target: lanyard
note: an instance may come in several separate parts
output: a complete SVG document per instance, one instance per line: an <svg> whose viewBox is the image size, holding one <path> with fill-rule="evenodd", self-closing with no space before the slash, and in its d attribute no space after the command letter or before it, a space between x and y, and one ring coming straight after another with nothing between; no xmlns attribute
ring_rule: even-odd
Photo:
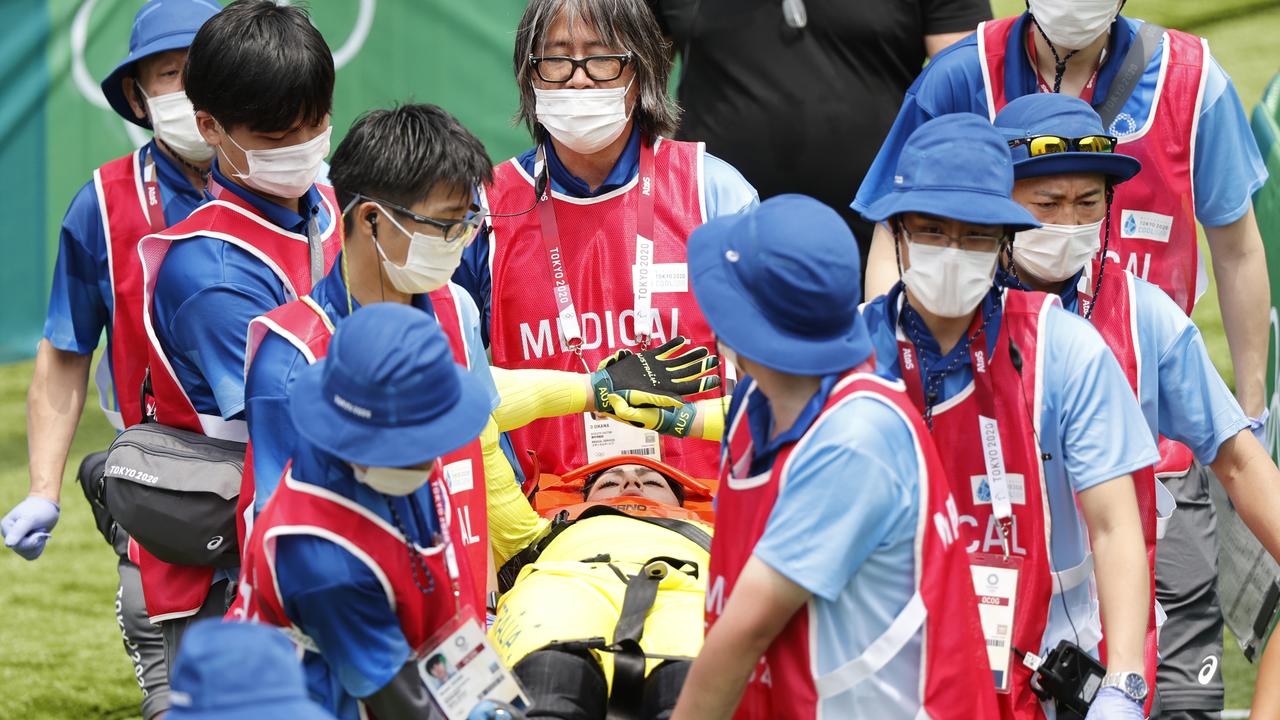
<svg viewBox="0 0 1280 720"><path fill-rule="evenodd" d="M144 209L153 233L161 233L167 226L164 214L162 197L157 178L157 172L154 159L149 156L144 169L144 197L146 205Z"/></svg>
<svg viewBox="0 0 1280 720"><path fill-rule="evenodd" d="M978 433L991 499L992 511L1001 529L1001 539L1005 557L1009 557L1009 541L1012 523L1012 508L1010 491L995 404L994 387L990 372L992 360L988 355L982 316L980 312L974 319L975 327L971 327L966 336L970 338L969 349L971 367L974 378L976 400L978 404ZM918 408L926 408L919 352L902 334L899 328L898 333L899 359L902 377L909 393Z"/></svg>
<svg viewBox="0 0 1280 720"><path fill-rule="evenodd" d="M654 150L653 145L641 142L638 183L640 189L633 282L633 307L637 343L642 349L647 347L652 330L652 269L654 249ZM559 230L549 185L537 200L541 234L553 283L553 296L556 304L559 330L568 348L582 360L582 334L563 257ZM539 173L546 172L545 147L539 146L537 161Z"/></svg>
<svg viewBox="0 0 1280 720"><path fill-rule="evenodd" d="M1034 29L1028 28L1027 51L1033 72L1036 77L1039 92L1046 93L1053 93L1052 86L1041 77L1037 63L1037 52L1034 40ZM1091 104L1102 62L1107 52L1104 47L1103 55L1091 76L1082 89L1079 98Z"/></svg>
<svg viewBox="0 0 1280 720"><path fill-rule="evenodd" d="M439 522L444 549L443 553L451 583L457 614L461 614L461 608L459 604L460 594L459 571L451 534L451 518L447 504L443 498L446 492L444 475L440 461L438 458L434 465L430 484L433 501Z"/></svg>

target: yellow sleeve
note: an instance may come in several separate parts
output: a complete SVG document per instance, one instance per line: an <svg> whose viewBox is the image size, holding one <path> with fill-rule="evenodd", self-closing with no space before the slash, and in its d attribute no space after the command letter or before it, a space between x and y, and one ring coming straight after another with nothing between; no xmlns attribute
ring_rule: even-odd
<svg viewBox="0 0 1280 720"><path fill-rule="evenodd" d="M590 383L588 374L536 369L511 370L493 367L491 371L501 399L499 407L492 413L499 433L522 427L538 419L581 413L587 410Z"/></svg>
<svg viewBox="0 0 1280 720"><path fill-rule="evenodd" d="M480 436L486 481L487 504L490 529L490 542L498 567L504 564L509 558L535 541L546 531L550 521L540 516L534 511L516 483L514 472L499 444L500 433L496 422L492 418Z"/></svg>
<svg viewBox="0 0 1280 720"><path fill-rule="evenodd" d="M713 398L696 401L698 416L702 417L702 427L699 435L700 439L718 442L722 440L724 429L724 421L732 398L731 394L718 398Z"/></svg>

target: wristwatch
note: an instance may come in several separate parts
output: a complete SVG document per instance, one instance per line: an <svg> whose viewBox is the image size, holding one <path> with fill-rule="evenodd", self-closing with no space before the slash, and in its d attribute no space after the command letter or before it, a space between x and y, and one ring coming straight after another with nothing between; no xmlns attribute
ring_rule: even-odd
<svg viewBox="0 0 1280 720"><path fill-rule="evenodd" d="M1114 687L1119 689L1132 700L1140 704L1144 703L1149 691L1143 675L1135 672L1119 672L1105 675L1100 686L1101 688Z"/></svg>

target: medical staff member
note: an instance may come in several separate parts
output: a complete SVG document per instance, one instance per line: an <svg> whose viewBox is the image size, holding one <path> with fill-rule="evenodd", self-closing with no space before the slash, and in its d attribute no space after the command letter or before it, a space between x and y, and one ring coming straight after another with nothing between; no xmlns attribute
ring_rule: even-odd
<svg viewBox="0 0 1280 720"><path fill-rule="evenodd" d="M875 351L858 308L860 265L855 238L835 211L806 196L782 195L741 216L711 221L690 237L691 281L724 356L731 358L743 376L730 407L716 507L717 520L706 599L707 637L690 673L673 718L990 718L997 713L968 562L945 472L925 426L901 384L875 375Z"/></svg>
<svg viewBox="0 0 1280 720"><path fill-rule="evenodd" d="M927 122L907 141L897 165L895 189L867 211L868 219L893 227L901 260L903 281L864 308L881 372L904 379L914 404L924 413L947 470L974 566L985 571L1015 570L1016 586L1013 622L987 625L988 642L1043 657L1065 639L1092 653L1105 636L1107 673L1089 718L1141 718L1149 683L1142 678L1144 640L1151 608L1148 567L1132 474L1153 465L1159 456L1136 400L1112 353L1088 322L1061 309L1054 296L993 288L996 260L1008 234L1039 227L1033 215L1009 198L1015 181L1007 142L983 117L955 113ZM1003 681L999 698L1002 718L1038 718L1049 712L1031 691L1029 669L1013 654L992 655L992 668Z"/></svg>
<svg viewBox="0 0 1280 720"><path fill-rule="evenodd" d="M105 328L108 347L97 378L104 415L117 430L140 421L137 398L147 360L141 308L141 268L135 245L145 235L180 221L207 198L205 180L212 151L196 129L192 107L183 90L181 72L191 40L202 24L221 8L211 0L151 0L140 8L134 20L128 54L100 85L112 108L125 119L153 132L153 139L137 150L101 166L75 196L64 217L43 340L38 345L35 371L27 394L30 494L0 520L6 546L30 561L40 557L57 521L64 466L82 411L93 353ZM166 710L170 702L160 634L146 619L138 568L127 556L128 536L105 517L98 521L118 555L117 621L143 695L142 716L149 719ZM86 457L82 469L100 468L104 453Z"/></svg>
<svg viewBox="0 0 1280 720"><path fill-rule="evenodd" d="M709 218L739 212L757 202L755 192L732 167L704 152L701 144L667 140L676 125L677 111L665 92L672 59L646 0L534 0L528 4L516 33L514 60L521 101L519 116L528 126L537 146L498 166L483 198L492 215L486 236L468 252L456 278L475 298L495 366L589 372L618 349L652 347L679 335L708 348L712 339L688 289L685 241L690 231ZM558 474L614 454L640 451L703 478L714 476L716 461L714 444L668 440L584 416L539 421L511 435L519 458L534 450L542 471Z"/></svg>
<svg viewBox="0 0 1280 720"><path fill-rule="evenodd" d="M302 371L290 391L289 414L298 436L288 473L259 517L243 563L252 588L248 618L288 628L301 648L310 696L340 719L427 717L434 707L417 664L434 647L427 642L461 613L477 611L470 601L466 555L457 550L457 527L446 512L448 491L440 458L474 440L489 421L489 393L468 370L458 365L440 324L426 312L396 303L377 303L352 314L335 332L327 356Z"/></svg>
<svg viewBox="0 0 1280 720"><path fill-rule="evenodd" d="M477 441L444 458L460 525L467 528L464 545L472 556L472 567L483 575L490 563L484 488L489 479L515 488L514 473L499 444L499 432L547 416L601 409L594 390L657 389L676 394L714 387L716 377L695 378L717 367L705 349L670 348L675 359L668 361L651 350L639 356L620 356L607 368L592 374L528 370L493 373L502 378L500 396L480 336L478 314L469 295L448 281L483 217L471 201L476 188L492 174L482 143L442 109L428 105L406 105L394 109L372 111L356 121L334 154L331 176L344 209L344 254L311 293L251 321L247 349L246 413L251 441L252 468L241 488L241 511L246 523L265 505L283 472L295 437L286 421L288 390L301 370L325 354L334 328L362 305L380 302L408 303L434 316L444 329L458 362L469 368L487 391L494 420ZM696 377L683 383L670 379L669 366Z"/></svg>
<svg viewBox="0 0 1280 720"><path fill-rule="evenodd" d="M1219 663L1222 651L1222 618L1216 590L1216 539L1212 532L1212 507L1197 503L1211 479L1201 466L1211 467L1247 524L1274 556L1280 558L1280 472L1249 429L1249 422L1211 362L1198 329L1168 296L1108 258L1100 271L1096 257L1106 235L1105 216L1111 209L1112 188L1138 174L1139 161L1113 151L1096 112L1084 101L1061 94L1032 94L1013 101L997 114L995 126L1011 140L1016 182L1012 196L1040 221L1043 227L1017 233L1012 246L1013 265L997 272L1004 285L1059 295L1064 308L1090 319L1117 357L1138 397L1152 433L1183 443L1195 453L1196 467L1185 474L1159 477L1178 503L1156 554L1156 596L1170 616L1160 632L1160 665L1157 684L1161 706L1184 712L1210 712L1222 709L1222 691L1199 681L1207 658ZM1208 601L1186 604L1181 599L1203 597Z"/></svg>
<svg viewBox="0 0 1280 720"><path fill-rule="evenodd" d="M334 71L330 50L303 10L263 0L243 0L233 3L205 24L192 42L183 77L202 137L216 150L209 181L215 198L178 225L142 239L145 320L149 341L149 403L158 422L226 440L247 440L243 417L244 342L251 319L310 290L336 257L340 236L337 205L330 188L314 184L328 150ZM225 587L234 576L205 567L167 565L142 551L140 564L149 617L164 628L167 654L172 657L184 627L194 617L223 614L229 600Z"/></svg>
<svg viewBox="0 0 1280 720"><path fill-rule="evenodd" d="M894 168L908 136L925 121L948 113L971 112L993 118L1011 99L1039 92L1059 92L1084 99L1106 116L1107 135L1119 137L1119 151L1141 160L1144 169L1138 178L1117 188L1111 221L1112 249L1122 267L1164 289L1188 315L1207 283L1197 245L1196 222L1203 224L1218 282L1219 303L1235 370L1237 396L1259 435L1263 424L1270 292L1263 247L1250 199L1267 178L1264 166L1232 82L1211 55L1205 39L1119 15L1122 0L1028 0L1028 13L982 24L974 35L933 59L909 90L893 127L852 203L861 212L894 189ZM868 270L868 296L886 292L897 278L891 234L882 226L873 244Z"/></svg>

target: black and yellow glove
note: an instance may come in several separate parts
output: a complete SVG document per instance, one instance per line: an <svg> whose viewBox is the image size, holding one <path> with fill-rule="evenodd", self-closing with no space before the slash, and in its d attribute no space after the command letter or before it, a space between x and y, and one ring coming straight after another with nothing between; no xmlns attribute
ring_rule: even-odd
<svg viewBox="0 0 1280 720"><path fill-rule="evenodd" d="M724 416L731 398L727 396L690 402L684 402L662 398L667 405L659 407L637 407L630 401L635 395L635 391L625 391L609 394L610 416L632 425L673 437L683 438L692 436L704 440L719 441L723 434ZM695 419L702 415L702 426L698 433L693 432Z"/></svg>
<svg viewBox="0 0 1280 720"><path fill-rule="evenodd" d="M720 379L714 371L719 365L719 359L702 346L686 350L690 343L683 337L676 337L658 347L637 353L627 350L621 350L602 361L591 377L597 412L611 413L609 398L611 394L628 391L628 404L632 407L671 407L683 404L682 397L707 391L719 387Z"/></svg>

